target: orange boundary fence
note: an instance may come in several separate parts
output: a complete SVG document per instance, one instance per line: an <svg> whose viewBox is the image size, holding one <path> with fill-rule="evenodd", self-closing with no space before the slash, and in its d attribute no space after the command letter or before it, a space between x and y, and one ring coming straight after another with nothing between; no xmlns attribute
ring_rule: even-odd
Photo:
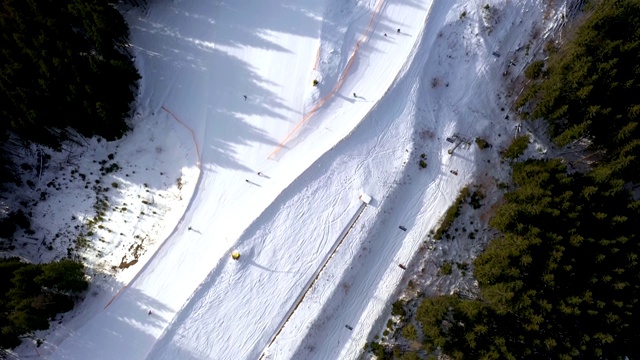
<svg viewBox="0 0 640 360"><path fill-rule="evenodd" d="M201 164L201 157L200 150L196 136L194 131L189 127L182 121L171 111L164 106L161 106L161 109L170 114L173 118L175 120L184 127L191 133L194 143L195 143L198 160L197 164L200 174L202 173ZM136 280L138 276L144 269L144 266L131 280L128 284L124 285L109 301L104 307L103 310L108 308L113 302L132 282ZM178 223L182 221L184 217L184 213L181 218ZM158 249L164 245L164 241ZM151 259L148 260L151 261Z"/></svg>
<svg viewBox="0 0 640 360"><path fill-rule="evenodd" d="M130 285L128 284L127 284L121 288L111 299L104 307L103 309L105 309L110 306L113 301Z"/></svg>
<svg viewBox="0 0 640 360"><path fill-rule="evenodd" d="M284 139L274 150L268 157L268 159L274 159L287 142L288 143L299 130L315 113L324 103L335 95L341 87L355 60L359 47L367 38L375 21L384 1L385 0L379 0L366 30L360 39L356 43L348 62L336 86L312 108ZM319 49L318 51L318 57L319 55ZM316 61L316 67L317 65L317 59Z"/></svg>
<svg viewBox="0 0 640 360"><path fill-rule="evenodd" d="M313 70L317 70L319 62L320 57L320 53L321 49L319 45L316 56L316 59L314 65Z"/></svg>
<svg viewBox="0 0 640 360"><path fill-rule="evenodd" d="M194 142L196 146L196 150L198 159L197 167L198 165L199 170L201 170L201 158L200 149L196 136L195 132L176 116L172 111L168 109L167 109L164 105L160 108L169 114L179 123L188 130L191 134Z"/></svg>

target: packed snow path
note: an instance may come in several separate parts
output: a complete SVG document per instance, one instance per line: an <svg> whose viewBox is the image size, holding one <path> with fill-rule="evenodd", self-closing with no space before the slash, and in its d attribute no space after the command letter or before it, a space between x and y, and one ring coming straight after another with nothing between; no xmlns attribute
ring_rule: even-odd
<svg viewBox="0 0 640 360"><path fill-rule="evenodd" d="M61 344L52 359L256 359L265 350L264 359L354 359L386 320L390 300L404 274L398 266L410 260L462 187L476 177L489 184L501 181L497 153L513 135L513 123L506 121L511 101L503 83L522 71L532 57L522 49L542 46L550 28L540 28L544 18L561 18L541 0L497 1L474 1L361 0L354 3L342 0L269 2L256 0L213 4L191 1L158 2L145 15L131 16L133 41L143 78L140 109L155 121L174 121L166 109L195 133L202 160L202 172L183 220L133 281L111 303ZM270 346L265 349L299 295L321 264L361 203L357 197L365 191L374 198ZM462 146L449 156L450 144L443 139L456 133L468 138L481 137L495 146L490 150ZM458 260L455 254L471 250L442 246L448 259ZM234 262L229 258L229 249L239 249L242 258ZM428 169L417 166L425 154ZM317 87L310 86L313 79L321 80ZM318 109L315 105L330 94Z"/></svg>
<svg viewBox="0 0 640 360"><path fill-rule="evenodd" d="M320 201L299 197L292 199L290 194L306 194L301 188L291 188L276 204L286 204L287 208L275 205L254 225L260 229L247 231L237 246L244 257L236 264L229 260L220 263L176 319L151 353L148 358L182 358L186 357L228 359L240 357L250 359L259 357L261 351L275 332L302 288L309 281L359 203L358 197L360 189L347 189ZM335 68L338 74L331 74L340 86L333 98L325 102L306 126L316 131L303 131L285 145L284 155L279 154L278 162L284 166L307 164L347 135L385 92L403 66L417 39L427 12L427 7L418 12L414 6L402 5L400 1L379 1L370 3L371 8L359 14L346 33L342 53L351 56L357 43L361 41L354 58L343 61L344 65ZM273 211L286 215L288 224L269 225ZM392 33L395 24L388 24L393 17L403 24L400 34ZM336 33L325 26L322 39L336 37ZM333 49L321 47L320 60L331 54ZM228 344L234 344L233 349L220 354L220 349L228 348ZM327 84L328 92L335 90L334 84ZM237 304L250 304L247 308L239 309ZM310 78L301 89L310 88ZM366 41L362 42L363 31L367 35ZM359 96L355 99L351 96L354 91ZM333 191L343 186L336 184ZM327 45L335 46L335 40ZM396 40L392 43L389 34ZM292 123L294 131L298 125Z"/></svg>
<svg viewBox="0 0 640 360"><path fill-rule="evenodd" d="M141 106L146 115L170 117L162 108L169 109L200 137L196 139L202 155L202 173L184 220L144 268L110 305L62 343L52 358L77 358L78 354L92 354L92 358L184 358L189 355L201 358L249 358L260 353L297 292L290 289L303 286L345 223L356 204L360 189L350 189L325 200L321 212L315 210L307 222L299 216L317 205L298 199L273 200L326 151L351 132L388 89L405 64L420 34L429 7L422 3L395 0L360 2L346 18L336 10L346 6L339 1L281 1L277 4L256 0L239 3L168 2L152 3L148 13L131 20L133 45L137 48L137 61L143 76ZM280 229L242 232L257 218L254 229L284 206L294 205L291 222ZM315 103L334 92L301 128L296 128ZM234 243L242 252L241 262L231 263L226 255ZM286 140L276 161L266 159ZM314 77L323 80L316 89L310 85ZM190 331L188 344L183 343L183 331ZM231 341L237 348L220 353ZM199 322L197 335L190 327ZM171 322L162 342L156 344ZM258 170L269 177L256 176ZM402 33L394 32L401 25Z"/></svg>

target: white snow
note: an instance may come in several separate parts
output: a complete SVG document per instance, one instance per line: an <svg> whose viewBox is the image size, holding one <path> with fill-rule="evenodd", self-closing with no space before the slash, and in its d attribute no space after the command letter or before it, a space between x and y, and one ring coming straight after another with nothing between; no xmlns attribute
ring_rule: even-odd
<svg viewBox="0 0 640 360"><path fill-rule="evenodd" d="M562 4L549 9L547 0L482 1L478 0L345 0L215 1L162 0L149 3L149 9L128 11L136 62L142 76L134 133L118 142L116 160L147 171L121 181L119 204L158 199L164 212L152 217L139 216L140 208L118 213L114 232L153 234L138 263L116 275L117 282L96 279L92 295L61 324L55 326L38 354L53 359L351 359L361 354L363 344L381 329L405 273L398 265L410 262L462 187L482 176L490 185L504 174L495 154L513 137L515 122L504 120L515 94L510 94L510 83L526 66L556 24ZM87 260L94 265L118 264L129 245L112 240L102 253ZM463 144L449 156L452 145L444 139L454 134L472 141L479 136L494 145L487 151ZM368 206L359 199L362 193L372 196ZM427 169L418 166L422 153L426 155ZM232 249L242 254L236 262L229 257ZM160 178L150 172L166 168Z"/></svg>

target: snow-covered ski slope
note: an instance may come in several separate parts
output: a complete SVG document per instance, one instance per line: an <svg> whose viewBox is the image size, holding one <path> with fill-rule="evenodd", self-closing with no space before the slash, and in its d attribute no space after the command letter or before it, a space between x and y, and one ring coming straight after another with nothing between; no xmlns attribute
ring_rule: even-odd
<svg viewBox="0 0 640 360"><path fill-rule="evenodd" d="M106 307L67 338L50 357L56 359L355 359L374 328L380 325L403 272L397 265L408 262L464 184L493 170L473 146L448 155L449 144L443 138L456 133L472 138L478 135L498 146L511 136L513 124L503 120L508 100L503 92L502 75L508 60L516 59L510 72L519 73L529 59L521 50L542 17L543 0L491 1L491 14L484 14L485 1L397 0L171 1L150 2L147 13L129 13L137 63L143 77L139 108L146 116L181 122L195 134L201 172L188 209L172 234L135 277ZM297 302L361 206L360 193L374 197L301 302ZM427 156L427 170L417 166L422 153ZM242 254L237 262L228 257L233 248ZM490 55L494 51L503 52L501 58Z"/></svg>

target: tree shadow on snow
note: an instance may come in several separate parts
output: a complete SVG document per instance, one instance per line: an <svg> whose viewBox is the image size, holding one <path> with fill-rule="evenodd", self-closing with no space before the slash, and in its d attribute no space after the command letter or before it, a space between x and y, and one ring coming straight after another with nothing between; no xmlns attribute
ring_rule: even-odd
<svg viewBox="0 0 640 360"><path fill-rule="evenodd" d="M143 358L154 343L156 339L150 332L156 333L161 332L171 319L163 314L172 310L153 298L140 292L134 288L125 288L112 302L100 303L92 299L100 309L95 310L95 315L89 319L83 319L84 323L80 324L72 319L68 320L68 327L63 323L56 328L55 332L65 333L69 337L58 346L54 346L56 359L76 359L87 356L93 359ZM46 352L48 347L46 342L42 351Z"/></svg>
<svg viewBox="0 0 640 360"><path fill-rule="evenodd" d="M179 7L168 1L159 1L149 5L150 10L147 14L129 15L132 30L132 42L141 65L142 77L154 77L155 89L142 89L144 98L144 92L153 92L148 106L151 111L159 111L162 106L166 106L199 135L203 147L202 156L203 165L208 169L227 168L250 171L238 157L235 147L254 143L260 143L275 147L282 140L270 138L261 128L260 120L292 122L285 114L295 112L278 95L276 86L258 75L251 65L240 60L236 55L245 47L255 48L278 52L292 52L273 40L269 34L281 32L314 38L319 35L315 29L322 14L318 13L321 6L300 5L298 1L290 0L276 4L257 0L245 2L228 2L220 3L202 2L180 3ZM275 11L286 14L287 21L281 21L283 15L273 17L267 16ZM198 104L206 104L204 108L198 108ZM178 26L187 23L188 27Z"/></svg>

